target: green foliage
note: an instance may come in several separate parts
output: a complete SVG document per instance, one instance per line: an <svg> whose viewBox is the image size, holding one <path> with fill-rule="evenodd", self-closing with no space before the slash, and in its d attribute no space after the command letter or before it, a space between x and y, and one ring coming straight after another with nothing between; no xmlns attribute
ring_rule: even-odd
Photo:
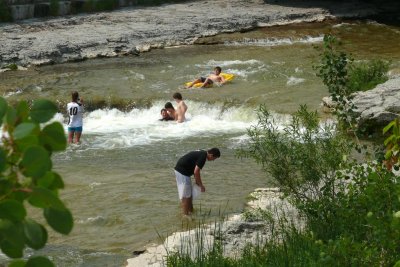
<svg viewBox="0 0 400 267"><path fill-rule="evenodd" d="M47 241L48 236L46 228L34 220L28 217L25 205L29 205L42 209L48 225L56 231L63 234L67 234L72 230L73 224L72 215L58 196L58 190L64 187L64 183L59 175L52 170L51 155L53 151L63 151L66 147L66 140L63 128L59 123L41 124L49 121L57 111L57 107L52 102L45 100L34 100L31 109L26 101L20 101L16 107L9 106L4 99L0 97L0 125L2 125L2 136L0 152L0 247L3 253L12 258L22 258L24 248L29 247L35 249L43 248ZM18 260L11 262L10 266L27 266L37 267L55 266L45 257L32 257L27 261Z"/></svg>
<svg viewBox="0 0 400 267"><path fill-rule="evenodd" d="M381 60L372 60L371 62L361 63L355 63L350 67L349 74L349 78L347 84L348 90L349 92L366 91L375 88L379 84L383 83L388 80L387 74L389 67L389 63Z"/></svg>
<svg viewBox="0 0 400 267"><path fill-rule="evenodd" d="M276 127L271 115L266 109L262 107L259 114L259 124L248 131L251 140L249 147L239 153L240 155L254 158L278 183L281 189L289 198L307 222L306 229L325 244L321 249L327 255L333 256L330 260L326 259L326 266L391 266L396 262L400 245L400 214L395 216L400 209L400 178L383 168L379 163L367 162L361 165L355 161L350 160L350 153L354 146L345 136L341 135L332 128L321 126L315 112L310 112L303 106L293 117L292 122L280 131ZM398 136L398 125L394 122L385 127L386 131L393 128L394 135ZM393 146L393 151L398 151L398 147ZM396 140L397 144L399 139L394 138L388 140Z"/></svg>
<svg viewBox="0 0 400 267"><path fill-rule="evenodd" d="M50 0L49 13L52 16L58 16L59 12L60 6L59 0Z"/></svg>
<svg viewBox="0 0 400 267"><path fill-rule="evenodd" d="M245 221L249 222L260 221L264 221L269 222L273 220L271 212L264 210L260 208L255 208L257 209L248 209L244 212L242 213L242 217Z"/></svg>
<svg viewBox="0 0 400 267"><path fill-rule="evenodd" d="M354 92L361 91L365 91L373 88L377 85L386 81L389 64L381 60L376 60L366 63L355 63L353 58L349 56L344 52L339 50L340 44L334 36L328 35L324 35L323 49L320 55L320 63L312 67L317 71L317 76L321 78L323 82L328 88L331 98L336 103L335 114L344 129L356 130L356 117L354 112L355 107L352 101Z"/></svg>
<svg viewBox="0 0 400 267"><path fill-rule="evenodd" d="M251 139L249 147L245 150L241 150L239 155L254 158L263 168L268 173L279 183L280 188L286 195L290 195L296 203L308 203L301 208L307 210L307 213L315 213L316 208L312 205L319 205L324 203L315 203L316 200L325 199L327 208L332 204L329 203L335 203L336 196L332 187L335 180L335 171L340 168L345 155L349 154L352 144L335 132L334 126L327 124L320 125L318 118L317 113L308 111L306 106L302 106L298 112L293 116L292 122L283 129L283 131L279 130L272 116L265 107L261 107L259 111L259 120L258 125L249 129L248 133ZM328 219L329 208L321 215L324 216L328 225L333 218ZM327 185L321 189L322 184Z"/></svg>
<svg viewBox="0 0 400 267"><path fill-rule="evenodd" d="M5 67L11 70L14 71L18 70L18 65L14 63L10 64Z"/></svg>
<svg viewBox="0 0 400 267"><path fill-rule="evenodd" d="M10 8L6 3L6 1L2 0L0 0L0 22L8 22L12 21L12 17Z"/></svg>
<svg viewBox="0 0 400 267"><path fill-rule="evenodd" d="M115 9L118 8L119 4L118 0L100 0L95 2L95 10L98 11L110 11Z"/></svg>
<svg viewBox="0 0 400 267"><path fill-rule="evenodd" d="M389 123L383 130L383 134L387 134L391 130L392 133L385 139L384 144L386 147L385 160L386 158L386 166L390 171L396 163L400 163L399 153L400 151L400 127L399 120L397 117L396 119Z"/></svg>
<svg viewBox="0 0 400 267"><path fill-rule="evenodd" d="M119 4L118 0L89 0L85 2L82 8L84 12L90 12L107 11L111 11L117 8L118 8Z"/></svg>
<svg viewBox="0 0 400 267"><path fill-rule="evenodd" d="M346 53L339 51L337 47L339 43L335 37L330 35L325 35L323 42L323 51L320 57L320 64L314 67L317 71L317 76L322 78L324 84L328 87L329 93L333 96L337 97L344 96L348 96L350 93L347 88L348 77L348 68L349 64L354 60L348 57Z"/></svg>

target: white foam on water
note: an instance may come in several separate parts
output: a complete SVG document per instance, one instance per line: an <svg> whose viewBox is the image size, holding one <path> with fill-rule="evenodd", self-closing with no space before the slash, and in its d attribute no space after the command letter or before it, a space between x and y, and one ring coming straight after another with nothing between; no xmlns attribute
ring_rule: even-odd
<svg viewBox="0 0 400 267"><path fill-rule="evenodd" d="M18 87L15 91L4 93L3 96L5 98L7 98L11 96L16 95L23 93L23 89L19 88Z"/></svg>
<svg viewBox="0 0 400 267"><path fill-rule="evenodd" d="M232 142L244 144L248 139L246 136L247 129L257 124L257 114L256 109L244 106L236 107L225 107L222 103L210 104L193 101L185 101L189 108L186 114L187 121L183 123L177 123L174 121L160 121L160 111L163 107L165 102L160 101L153 104L150 108L138 109L134 109L128 112L124 112L116 109L103 109L84 113L82 144L78 147L82 150L93 149L120 149L138 146L153 144L157 142L174 142L178 140L193 137L207 137L218 136L222 134L231 134L239 136L239 139L232 139ZM273 114L273 116L278 128L281 129L290 121L290 116L285 114ZM64 128L67 133L66 119L61 114L57 114L51 121L58 121L64 124ZM89 185L92 189L100 184Z"/></svg>
<svg viewBox="0 0 400 267"><path fill-rule="evenodd" d="M260 39L248 38L244 38L243 40L239 41L228 41L224 43L225 45L230 46L274 46L291 45L301 43L305 44L309 44L318 43L323 41L323 35L319 36L307 36L300 38L295 39L291 38L264 38Z"/></svg>
<svg viewBox="0 0 400 267"><path fill-rule="evenodd" d="M107 149L124 148L151 144L157 142L173 142L177 140L197 136L208 137L224 134L228 134L245 133L250 126L257 123L257 117L256 112L253 108L243 107L233 107L227 108L222 104L209 104L192 101L185 101L189 108L186 114L187 121L183 123L177 123L174 121L159 121L161 108L164 106L164 102L160 102L154 103L149 109L134 109L128 112L124 112L116 109L112 109L96 110L92 112L86 112L84 116L82 140L86 149ZM67 132L66 120L62 114L58 114L51 120L63 123L65 131Z"/></svg>
<svg viewBox="0 0 400 267"><path fill-rule="evenodd" d="M80 224L104 224L106 220L107 219L103 216L98 215L100 216L86 218L86 219L77 220L77 223Z"/></svg>
<svg viewBox="0 0 400 267"><path fill-rule="evenodd" d="M140 73L135 72L131 70L129 70L129 73L133 75L131 77L136 80L145 80L145 75Z"/></svg>
<svg viewBox="0 0 400 267"><path fill-rule="evenodd" d="M197 64L194 66L202 69L201 76L206 76L211 73L215 66L220 66L223 73L229 73L239 77L246 78L250 75L261 72L265 72L270 67L263 62L255 59L249 59L247 60L227 60L223 61L217 60L210 60L202 64Z"/></svg>
<svg viewBox="0 0 400 267"><path fill-rule="evenodd" d="M134 109L129 112L123 112L115 109L109 110L97 110L87 114L84 118L84 134L90 134L97 135L92 146L105 149L129 147L140 145L146 145L156 142L173 140L191 137L192 136L212 136L217 134L226 133L242 132L254 122L256 118L251 109L237 108L223 109L223 105L216 104L212 105L197 102L187 101L189 109L187 112L187 122L179 124L173 121L165 122L160 120L160 111L164 103L158 102L148 109Z"/></svg>
<svg viewBox="0 0 400 267"><path fill-rule="evenodd" d="M291 86L299 84L304 82L306 80L302 78L298 78L296 77L290 76L290 78L289 76L286 84L289 86Z"/></svg>
<svg viewBox="0 0 400 267"><path fill-rule="evenodd" d="M247 60L229 60L223 61L213 60L209 60L206 64L206 66L210 67L217 66L223 67L239 65L246 65L244 66L251 65L263 65L265 64L261 61L254 59L251 59ZM197 66L201 66L203 65L199 65Z"/></svg>

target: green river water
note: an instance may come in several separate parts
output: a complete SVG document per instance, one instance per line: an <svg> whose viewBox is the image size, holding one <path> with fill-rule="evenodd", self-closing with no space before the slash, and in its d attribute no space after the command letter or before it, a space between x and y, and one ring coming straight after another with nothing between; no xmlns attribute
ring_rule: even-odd
<svg viewBox="0 0 400 267"><path fill-rule="evenodd" d="M319 52L313 47L321 44L324 33L333 33L343 41L343 48L358 60L383 59L391 61L391 69L400 69L400 28L386 26L370 22L328 22L265 28L246 33L226 34L214 37L220 44L168 48L130 57L90 60L82 62L40 67L26 71L0 73L0 93L11 101L22 99L49 98L62 104L68 102L71 90L78 90L91 108L85 113L82 142L80 146L70 146L65 152L54 155L54 169L61 174L66 184L61 196L73 213L75 225L70 236L62 236L51 231L48 247L36 253L50 255L58 266L123 266L134 250L141 249L147 244L161 242L158 234L165 236L186 226L181 216L173 168L178 158L188 151L200 148L220 147L222 154L221 158L213 162L207 162L202 172L206 192L195 204L197 221L204 216L211 220L242 211L248 194L257 187L274 186L270 178L251 160L235 158L235 150L246 143L246 129L256 123L256 107L262 103L276 113L277 122L284 124L301 103L318 110L322 98L328 94L311 67L317 62ZM183 89L184 82L208 73L218 64L224 72L236 74L233 82L224 86L205 89ZM165 102L172 101L173 92L181 92L188 106L188 121L182 124L158 122L159 112ZM55 119L65 123L66 115L60 113ZM123 107L122 111L111 108L118 104ZM0 264L7 260L0 254Z"/></svg>

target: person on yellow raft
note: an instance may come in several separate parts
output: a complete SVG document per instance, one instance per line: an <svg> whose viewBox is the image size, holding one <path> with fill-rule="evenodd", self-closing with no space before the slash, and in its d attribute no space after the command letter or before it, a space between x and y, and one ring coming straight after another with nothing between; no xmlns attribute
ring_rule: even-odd
<svg viewBox="0 0 400 267"><path fill-rule="evenodd" d="M200 87L202 88L210 86L214 83L218 83L220 85L224 84L226 81L226 79L221 75L220 75L222 71L221 67L218 66L214 68L214 73L211 74L206 77L201 77L197 79L187 85L187 88L191 88L194 85L199 83L203 83L202 84Z"/></svg>

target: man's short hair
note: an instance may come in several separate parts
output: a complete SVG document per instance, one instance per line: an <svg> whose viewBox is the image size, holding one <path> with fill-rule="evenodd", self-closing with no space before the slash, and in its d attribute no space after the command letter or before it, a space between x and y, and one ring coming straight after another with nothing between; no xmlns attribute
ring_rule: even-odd
<svg viewBox="0 0 400 267"><path fill-rule="evenodd" d="M214 70L218 70L219 73L223 72L222 71L221 67L218 66L214 68Z"/></svg>
<svg viewBox="0 0 400 267"><path fill-rule="evenodd" d="M174 108L171 102L167 102L164 107L165 109L169 109L170 108L174 109Z"/></svg>
<svg viewBox="0 0 400 267"><path fill-rule="evenodd" d="M176 93L174 93L173 96L174 99L182 100L182 95L178 92Z"/></svg>
<svg viewBox="0 0 400 267"><path fill-rule="evenodd" d="M221 154L219 149L217 148L212 148L207 151L208 153L213 155L215 159L216 158L219 158Z"/></svg>

